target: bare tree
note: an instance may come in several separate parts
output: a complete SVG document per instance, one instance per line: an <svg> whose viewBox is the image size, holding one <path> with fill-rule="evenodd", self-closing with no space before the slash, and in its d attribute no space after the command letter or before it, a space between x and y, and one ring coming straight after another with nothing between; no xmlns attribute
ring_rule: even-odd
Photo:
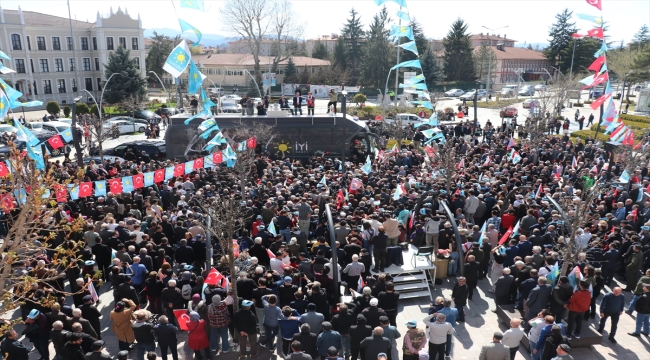
<svg viewBox="0 0 650 360"><path fill-rule="evenodd" d="M119 108L131 115L132 119L134 116L134 112L143 108L144 101L140 96L131 94L118 104ZM133 121L133 132L136 133L136 125Z"/></svg>
<svg viewBox="0 0 650 360"><path fill-rule="evenodd" d="M461 154L459 154L453 141L445 141L445 143L441 146L433 144L432 148L434 149L434 155L431 159L434 168L437 168L439 173L433 175L438 182L444 182L445 189L449 194L452 184L456 183L459 171L458 166L462 158ZM469 164L465 164L467 167Z"/></svg>
<svg viewBox="0 0 650 360"><path fill-rule="evenodd" d="M278 67L279 63L289 58L289 56L294 55L292 50L294 41L302 36L304 29L302 22L296 18L291 2L287 0L278 0L273 3L274 7L272 16L271 29L273 34L274 48L274 52L271 67L271 73L276 72ZM283 42L285 48L283 51Z"/></svg>
<svg viewBox="0 0 650 360"><path fill-rule="evenodd" d="M275 7L275 2L266 0L228 0L220 11L225 25L224 29L229 32L237 35L246 41L253 56L255 76L258 84L261 82L260 59L261 45L264 39L267 37L272 24Z"/></svg>
<svg viewBox="0 0 650 360"><path fill-rule="evenodd" d="M91 156L93 141L96 141L101 161L104 162L103 143L104 141L114 136L112 130L104 127L105 122L94 115L87 115L82 116L84 120L87 125L87 129L89 138L86 142L88 148L88 152Z"/></svg>

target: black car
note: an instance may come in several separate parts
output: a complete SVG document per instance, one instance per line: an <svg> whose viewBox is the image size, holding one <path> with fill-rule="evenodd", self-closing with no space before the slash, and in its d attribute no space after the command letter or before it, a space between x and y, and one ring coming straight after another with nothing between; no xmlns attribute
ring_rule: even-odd
<svg viewBox="0 0 650 360"><path fill-rule="evenodd" d="M156 109L155 114L158 115L172 116L180 113L180 111L178 109L174 108L170 108L164 107L166 108L162 108Z"/></svg>
<svg viewBox="0 0 650 360"><path fill-rule="evenodd" d="M57 135L57 133L46 131L33 131L33 135L40 141L35 147L40 149L41 145L45 145L47 150L52 157L57 157L63 154L63 147L56 149L52 148L48 141L53 136ZM9 157L12 148L8 144L0 143L0 155L2 155L6 158ZM21 151L25 149L26 145L25 140L15 139L13 142L16 149Z"/></svg>
<svg viewBox="0 0 650 360"><path fill-rule="evenodd" d="M149 120L155 118L159 120L161 119L159 115L156 115L153 111L144 109L140 109L142 110L135 110L134 112L130 112L124 115L135 117L134 118L138 119Z"/></svg>
<svg viewBox="0 0 650 360"><path fill-rule="evenodd" d="M128 148L132 150L134 154L139 155L144 151L152 159L158 160L166 158L166 146L164 140L138 140L129 142L123 143L113 148L104 150L104 155L110 155L124 158Z"/></svg>

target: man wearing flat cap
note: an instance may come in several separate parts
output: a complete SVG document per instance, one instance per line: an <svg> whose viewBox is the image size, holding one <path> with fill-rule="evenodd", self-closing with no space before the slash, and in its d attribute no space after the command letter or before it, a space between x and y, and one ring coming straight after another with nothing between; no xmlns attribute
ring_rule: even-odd
<svg viewBox="0 0 650 360"><path fill-rule="evenodd" d="M490 344L482 346L479 357L479 360L509 360L510 356L509 349L500 342L503 338L503 334L500 332L495 332L493 335L493 340Z"/></svg>

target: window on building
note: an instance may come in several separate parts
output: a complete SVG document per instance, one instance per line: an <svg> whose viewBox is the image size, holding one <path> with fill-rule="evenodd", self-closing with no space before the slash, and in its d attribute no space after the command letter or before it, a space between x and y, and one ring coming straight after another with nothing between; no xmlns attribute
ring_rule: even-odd
<svg viewBox="0 0 650 360"><path fill-rule="evenodd" d="M97 79L97 89L100 90L102 89L102 82L101 78L97 78L96 81Z"/></svg>
<svg viewBox="0 0 650 360"><path fill-rule="evenodd" d="M81 37L81 50L89 50L88 38L86 37Z"/></svg>
<svg viewBox="0 0 650 360"><path fill-rule="evenodd" d="M138 38L134 37L130 38L132 39L132 50L138 50Z"/></svg>
<svg viewBox="0 0 650 360"><path fill-rule="evenodd" d="M134 60L135 65L137 69L140 69L140 59L137 57L135 57Z"/></svg>
<svg viewBox="0 0 650 360"><path fill-rule="evenodd" d="M52 49L55 50L61 50L60 38L58 37L52 37Z"/></svg>
<svg viewBox="0 0 650 360"><path fill-rule="evenodd" d="M12 46L13 50L22 50L22 48L21 39L19 34L11 34L11 36Z"/></svg>
<svg viewBox="0 0 650 360"><path fill-rule="evenodd" d="M66 88L65 79L57 79L57 85L58 93L66 93Z"/></svg>
<svg viewBox="0 0 650 360"><path fill-rule="evenodd" d="M34 95L38 95L38 90L37 92L38 87L36 85L36 81L33 81L33 85L32 85L34 93Z"/></svg>
<svg viewBox="0 0 650 360"><path fill-rule="evenodd" d="M83 70L86 71L91 71L91 65L90 58L83 58Z"/></svg>
<svg viewBox="0 0 650 360"><path fill-rule="evenodd" d="M74 42L72 37L66 37L67 50L73 50L74 48Z"/></svg>
<svg viewBox="0 0 650 360"><path fill-rule="evenodd" d="M54 58L55 64L55 72L63 72L64 70L63 60L59 58L55 59Z"/></svg>
<svg viewBox="0 0 650 360"><path fill-rule="evenodd" d="M32 48L31 50L31 45L30 36L26 36L27 46L28 44L28 50L30 50L31 52Z"/></svg>
<svg viewBox="0 0 650 360"><path fill-rule="evenodd" d="M113 37L108 37L107 36L106 41L107 50L114 50L114 46Z"/></svg>
<svg viewBox="0 0 650 360"><path fill-rule="evenodd" d="M47 59L39 59L40 71L40 72L45 73L49 72L49 68L48 61Z"/></svg>
<svg viewBox="0 0 650 360"><path fill-rule="evenodd" d="M95 58L94 61L95 59L95 70L98 71L100 70L100 67L99 58Z"/></svg>
<svg viewBox="0 0 650 360"><path fill-rule="evenodd" d="M93 44L93 50L97 50L97 38L95 37L92 38Z"/></svg>
<svg viewBox="0 0 650 360"><path fill-rule="evenodd" d="M88 91L93 91L93 87L92 78L85 78L85 89Z"/></svg>
<svg viewBox="0 0 650 360"><path fill-rule="evenodd" d="M32 73L36 72L34 70L34 66L33 59L30 59L30 65L31 71Z"/></svg>
<svg viewBox="0 0 650 360"><path fill-rule="evenodd" d="M75 71L75 59L73 58L69 58L69 67L70 71Z"/></svg>
<svg viewBox="0 0 650 360"><path fill-rule="evenodd" d="M37 49L40 50L46 50L46 42L45 37L41 36L37 36Z"/></svg>
<svg viewBox="0 0 650 360"><path fill-rule="evenodd" d="M26 73L25 64L23 59L14 59L17 73Z"/></svg>
<svg viewBox="0 0 650 360"><path fill-rule="evenodd" d="M119 46L125 48L126 48L126 38L124 37L119 37L118 40L119 42Z"/></svg>
<svg viewBox="0 0 650 360"><path fill-rule="evenodd" d="M51 80L43 80L43 86L44 94L52 94L52 91Z"/></svg>
<svg viewBox="0 0 650 360"><path fill-rule="evenodd" d="M77 90L77 80L78 79L75 78L71 79L72 89L73 92L76 92Z"/></svg>

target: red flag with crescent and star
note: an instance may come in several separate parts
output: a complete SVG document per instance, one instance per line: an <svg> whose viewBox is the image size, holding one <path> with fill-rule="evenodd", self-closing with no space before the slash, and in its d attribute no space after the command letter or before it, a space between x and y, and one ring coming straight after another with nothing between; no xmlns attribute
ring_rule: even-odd
<svg viewBox="0 0 650 360"><path fill-rule="evenodd" d="M219 164L223 162L223 159L222 152L215 152L217 153L213 153L213 162L215 165Z"/></svg>
<svg viewBox="0 0 650 360"><path fill-rule="evenodd" d="M143 188L144 186L144 174L136 174L138 175L133 175L133 181L134 189Z"/></svg>
<svg viewBox="0 0 650 360"><path fill-rule="evenodd" d="M56 135L48 139L48 142L53 149L57 149L63 147L64 145L60 135Z"/></svg>
<svg viewBox="0 0 650 360"><path fill-rule="evenodd" d="M180 329L182 331L189 331L189 329L186 324L190 319L186 309L175 309L173 311Z"/></svg>
<svg viewBox="0 0 650 360"><path fill-rule="evenodd" d="M118 194L122 193L122 189L121 178L117 178L113 179L109 179L109 186L110 192L112 192L114 194Z"/></svg>
<svg viewBox="0 0 650 360"><path fill-rule="evenodd" d="M183 176L185 172L185 168L184 164L177 164L179 165L175 165L173 175L176 177Z"/></svg>
<svg viewBox="0 0 650 360"><path fill-rule="evenodd" d="M256 137L251 137L246 141L248 149L254 149L256 147L257 143L256 141Z"/></svg>
<svg viewBox="0 0 650 360"><path fill-rule="evenodd" d="M14 204L12 195L8 193L7 193L3 195L0 195L0 208L4 211L12 210L14 208Z"/></svg>
<svg viewBox="0 0 650 360"><path fill-rule="evenodd" d="M0 177L3 177L9 174L9 170L5 162L0 162Z"/></svg>
<svg viewBox="0 0 650 360"><path fill-rule="evenodd" d="M67 190L65 186L60 185L56 185L55 188L55 193L56 201L59 202L66 202L67 200Z"/></svg>
<svg viewBox="0 0 650 360"><path fill-rule="evenodd" d="M83 182L79 184L79 188L78 195L80 197L87 197L92 196L92 191L93 189L92 182Z"/></svg>
<svg viewBox="0 0 650 360"><path fill-rule="evenodd" d="M588 4L593 6L597 8L597 9L602 11L602 4L601 0L586 0L586 1Z"/></svg>
<svg viewBox="0 0 650 360"><path fill-rule="evenodd" d="M216 285L221 283L221 281L224 277L219 271L214 268L212 268L204 281L204 284L212 285Z"/></svg>
<svg viewBox="0 0 650 360"><path fill-rule="evenodd" d="M194 160L193 169L196 171L204 167L204 159L205 158L201 157Z"/></svg>
<svg viewBox="0 0 650 360"><path fill-rule="evenodd" d="M511 226L502 237L499 241L498 245L503 245L507 240L509 238L513 231L513 229Z"/></svg>
<svg viewBox="0 0 650 360"><path fill-rule="evenodd" d="M154 173L154 182L156 183L160 183L164 181L165 175L165 170L163 169L159 169L161 170L156 170Z"/></svg>
<svg viewBox="0 0 650 360"><path fill-rule="evenodd" d="M588 31L586 36L595 37L602 40L604 39L604 36L603 29L599 27Z"/></svg>

